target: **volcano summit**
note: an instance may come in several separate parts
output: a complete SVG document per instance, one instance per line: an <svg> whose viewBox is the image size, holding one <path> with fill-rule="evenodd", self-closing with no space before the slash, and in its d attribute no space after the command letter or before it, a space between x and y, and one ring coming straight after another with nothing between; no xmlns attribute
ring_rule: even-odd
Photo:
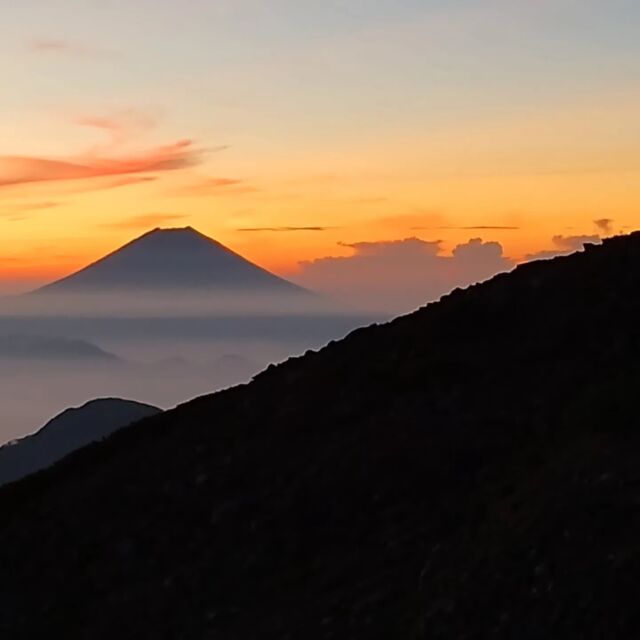
<svg viewBox="0 0 640 640"><path fill-rule="evenodd" d="M190 227L165 229L157 228L135 239L122 247L75 273L38 289L35 293L63 294L149 291L153 292L172 291L216 291L229 293L304 294L305 290L271 273L247 260L227 247Z"/></svg>

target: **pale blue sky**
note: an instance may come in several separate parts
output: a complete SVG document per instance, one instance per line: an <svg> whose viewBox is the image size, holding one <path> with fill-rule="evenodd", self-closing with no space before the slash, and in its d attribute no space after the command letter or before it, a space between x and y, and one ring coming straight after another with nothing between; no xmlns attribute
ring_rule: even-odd
<svg viewBox="0 0 640 640"><path fill-rule="evenodd" d="M317 134L371 135L371 127L433 127L452 117L477 118L499 116L506 110L569 103L597 92L633 88L640 72L640 5L630 0L427 1L405 0L242 0L169 2L165 0L23 0L3 7L0 72L5 89L0 109L2 133L11 125L9 118L49 118L51 113L130 105L167 112L166 127L196 129L193 135L234 136L279 125L276 120L285 119L293 137ZM51 41L69 44L68 52L30 50L34 43Z"/></svg>

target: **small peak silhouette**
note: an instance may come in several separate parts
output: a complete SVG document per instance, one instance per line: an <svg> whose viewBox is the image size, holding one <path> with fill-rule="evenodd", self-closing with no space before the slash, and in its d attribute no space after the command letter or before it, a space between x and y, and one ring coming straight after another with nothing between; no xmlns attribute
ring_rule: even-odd
<svg viewBox="0 0 640 640"><path fill-rule="evenodd" d="M100 398L88 402L80 407L68 409L51 420L47 424L34 434L0 447L0 485L15 481L50 466L70 453L92 442L102 440L116 431L137 421L160 412L158 408L147 404L116 398Z"/></svg>

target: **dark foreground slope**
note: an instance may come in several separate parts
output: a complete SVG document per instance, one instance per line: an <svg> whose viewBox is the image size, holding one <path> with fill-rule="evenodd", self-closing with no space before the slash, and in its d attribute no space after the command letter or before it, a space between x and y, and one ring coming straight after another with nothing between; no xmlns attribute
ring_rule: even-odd
<svg viewBox="0 0 640 640"><path fill-rule="evenodd" d="M357 331L340 343L267 371L251 384L201 399L139 424L0 494L0 636L10 638L320 639L515 638L640 638L637 585L640 580L640 435L637 392L640 385L640 233L567 258L527 265L386 325Z"/></svg>
<svg viewBox="0 0 640 640"><path fill-rule="evenodd" d="M12 482L51 465L73 451L90 443L101 440L120 429L146 417L160 413L160 409L147 404L116 398L101 398L86 403L82 406L68 409L52 419L43 427L35 433L0 448L0 485Z"/></svg>

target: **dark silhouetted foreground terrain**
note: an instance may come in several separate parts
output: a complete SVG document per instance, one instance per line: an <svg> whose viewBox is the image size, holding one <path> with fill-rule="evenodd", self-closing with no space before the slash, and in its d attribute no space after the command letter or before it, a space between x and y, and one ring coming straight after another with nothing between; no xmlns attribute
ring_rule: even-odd
<svg viewBox="0 0 640 640"><path fill-rule="evenodd" d="M360 330L320 351L269 369L250 384L197 400L121 432L74 455L52 469L0 491L0 636L13 639L38 637L263 640L469 638L550 639L640 638L637 587L640 577L640 435L637 393L640 377L640 234L613 239L568 258L528 264L385 325Z"/></svg>
<svg viewBox="0 0 640 640"><path fill-rule="evenodd" d="M36 433L4 446L0 447L0 485L14 481L51 465L73 451L90 443L101 440L117 430L141 419L159 413L161 409L134 401L112 398L105 398L91 401L80 407L68 409L50 421Z"/></svg>

